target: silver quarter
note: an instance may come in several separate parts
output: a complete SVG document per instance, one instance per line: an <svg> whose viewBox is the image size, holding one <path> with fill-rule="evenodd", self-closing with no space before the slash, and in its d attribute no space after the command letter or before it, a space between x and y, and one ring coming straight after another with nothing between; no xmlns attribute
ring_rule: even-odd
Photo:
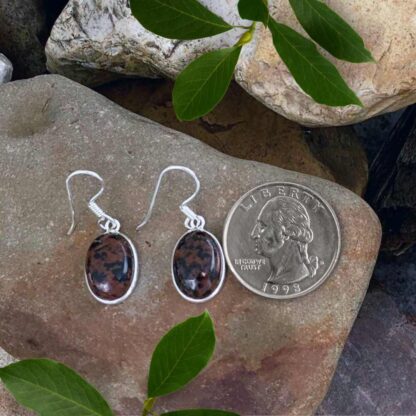
<svg viewBox="0 0 416 416"><path fill-rule="evenodd" d="M326 280L333 270L339 257L341 242L339 222L333 209L320 195L305 186L286 182L274 182L259 186L246 193L234 204L227 217L224 230L224 249L227 262L233 273L244 286L256 294L273 299L287 299L302 296L314 290Z"/></svg>

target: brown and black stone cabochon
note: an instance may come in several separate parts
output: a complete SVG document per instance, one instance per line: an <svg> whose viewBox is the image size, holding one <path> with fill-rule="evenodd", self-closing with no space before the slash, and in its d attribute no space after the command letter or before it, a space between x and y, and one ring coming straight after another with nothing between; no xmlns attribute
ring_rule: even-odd
<svg viewBox="0 0 416 416"><path fill-rule="evenodd" d="M114 301L124 296L129 289L133 282L134 268L138 266L134 264L134 259L133 250L128 240L123 235L110 233L98 236L93 242L88 250L86 264L86 271L87 283L94 294L101 299L108 301Z"/></svg>
<svg viewBox="0 0 416 416"><path fill-rule="evenodd" d="M178 243L175 250L173 258L173 275L177 286L182 293L186 296L193 299L200 300L205 299L213 293L221 283L222 271L224 266L221 247L209 233L200 230L190 232L184 235Z"/></svg>

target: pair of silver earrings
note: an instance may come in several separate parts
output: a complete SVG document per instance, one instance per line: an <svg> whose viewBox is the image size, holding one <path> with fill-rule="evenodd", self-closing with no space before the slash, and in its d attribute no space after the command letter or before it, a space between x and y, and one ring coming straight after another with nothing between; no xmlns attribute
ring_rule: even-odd
<svg viewBox="0 0 416 416"><path fill-rule="evenodd" d="M220 290L225 280L225 260L223 250L217 238L212 234L204 229L205 219L201 216L196 214L188 205L196 196L200 189L200 182L195 172L185 166L169 166L160 173L150 204L148 211L143 221L135 228L138 230L147 224L151 217L163 176L170 171L179 170L188 174L194 179L196 186L194 193L179 206L180 210L186 217L184 225L188 230L179 239L174 248L172 256L171 274L175 288L183 298L189 301L198 303L207 301L213 298ZM83 175L90 176L100 181L101 188L90 200L88 204L89 209L98 217L98 225L104 231L92 243L88 249L85 266L85 279L90 293L96 300L104 304L113 305L124 301L131 295L137 284L139 273L139 258L134 244L127 236L120 232L121 225L119 221L109 215L97 205L96 201L104 191L104 179L95 172L87 170L78 170L71 173L66 180L66 187L70 206L72 222L67 235L71 235L75 228L75 213L72 200L71 181L75 176Z"/></svg>

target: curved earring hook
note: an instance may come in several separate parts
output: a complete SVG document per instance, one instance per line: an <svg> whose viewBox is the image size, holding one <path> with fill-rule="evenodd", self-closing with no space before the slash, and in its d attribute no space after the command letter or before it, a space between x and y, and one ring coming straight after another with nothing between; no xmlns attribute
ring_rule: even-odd
<svg viewBox="0 0 416 416"><path fill-rule="evenodd" d="M148 211L144 219L135 229L138 230L147 224L147 223L151 217L163 177L167 172L177 170L182 171L190 175L194 179L196 186L194 193L184 201L182 203L179 208L187 217L185 221L185 226L190 229L203 229L205 222L204 218L198 215L191 210L187 205L196 197L199 192L200 188L200 182L197 176L194 171L187 167L178 165L171 165L166 168L160 173L152 198L149 207Z"/></svg>
<svg viewBox="0 0 416 416"><path fill-rule="evenodd" d="M118 232L120 228L120 224L119 221L113 218L104 212L95 202L98 197L103 193L104 189L104 182L103 178L94 171L84 170L77 170L68 175L66 182L66 186L70 208L71 214L71 225L67 233L69 235L71 235L75 228L75 212L73 204L72 191L71 193L70 183L73 177L80 175L84 175L93 177L99 180L101 187L99 191L89 200L88 205L89 209L99 218L98 224L107 232Z"/></svg>

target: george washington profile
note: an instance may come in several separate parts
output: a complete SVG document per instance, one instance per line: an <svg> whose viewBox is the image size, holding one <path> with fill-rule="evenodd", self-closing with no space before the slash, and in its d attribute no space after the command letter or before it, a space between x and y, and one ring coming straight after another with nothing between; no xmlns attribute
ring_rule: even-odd
<svg viewBox="0 0 416 416"><path fill-rule="evenodd" d="M311 228L310 219L305 207L298 201L290 197L284 196L277 196L267 202L258 216L250 237L255 241L255 251L260 255L269 259L271 272L266 282L276 284L290 284L299 282L304 279L315 275L319 267L318 256L308 256L308 246L313 240L313 232Z"/></svg>

